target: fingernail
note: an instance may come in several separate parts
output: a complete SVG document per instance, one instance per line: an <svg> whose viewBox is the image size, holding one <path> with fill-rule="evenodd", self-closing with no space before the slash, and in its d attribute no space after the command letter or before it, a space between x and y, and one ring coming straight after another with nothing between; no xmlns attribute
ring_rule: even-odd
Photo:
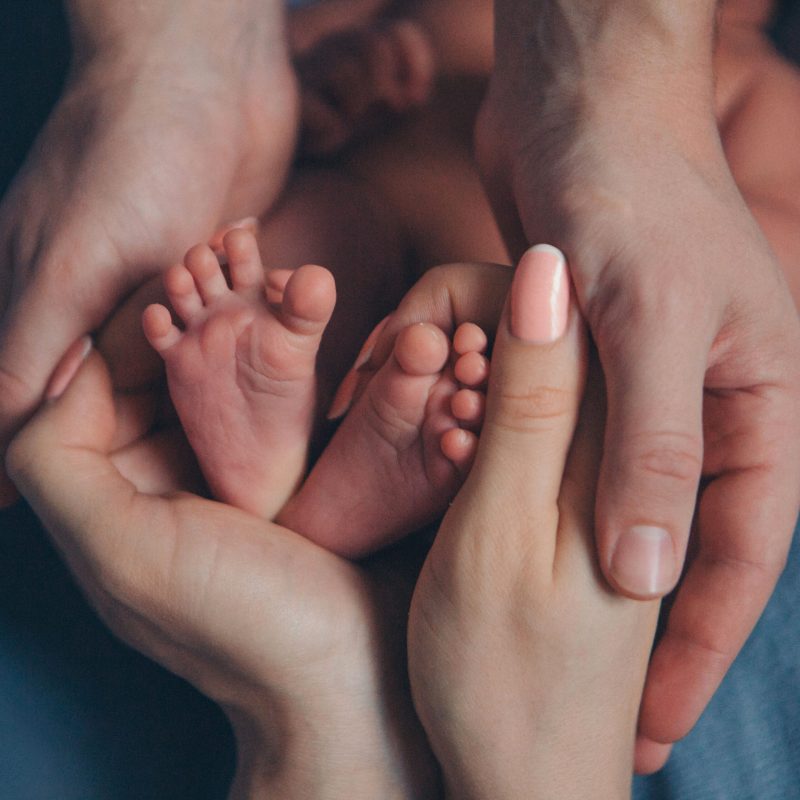
<svg viewBox="0 0 800 800"><path fill-rule="evenodd" d="M528 343L543 344L555 342L565 333L568 319L570 284L564 254L552 245L540 244L529 249L522 257L516 269L511 290L510 313L510 327L512 335Z"/></svg>
<svg viewBox="0 0 800 800"><path fill-rule="evenodd" d="M359 374L355 368L351 368L342 380L335 394L332 403L325 417L330 421L334 421L344 416L347 412L352 404L353 400L359 381Z"/></svg>
<svg viewBox="0 0 800 800"><path fill-rule="evenodd" d="M55 400L61 396L67 388L92 348L92 338L87 335L72 344L56 367L45 391L45 400L50 401Z"/></svg>
<svg viewBox="0 0 800 800"><path fill-rule="evenodd" d="M652 596L664 594L672 588L674 569L674 555L671 537L665 529L655 526L639 525L632 527L623 533L618 542L611 561L611 573L619 586L635 595Z"/></svg>
<svg viewBox="0 0 800 800"><path fill-rule="evenodd" d="M358 371L368 363L374 351L377 341L386 325L391 315L387 315L384 319L379 322L367 338L354 363L353 370Z"/></svg>
<svg viewBox="0 0 800 800"><path fill-rule="evenodd" d="M391 314L380 321L368 336L357 357L354 364L342 380L335 394L330 407L326 415L327 419L332 421L338 419L346 414L352 404L360 379L358 372L369 362L379 337L390 318Z"/></svg>

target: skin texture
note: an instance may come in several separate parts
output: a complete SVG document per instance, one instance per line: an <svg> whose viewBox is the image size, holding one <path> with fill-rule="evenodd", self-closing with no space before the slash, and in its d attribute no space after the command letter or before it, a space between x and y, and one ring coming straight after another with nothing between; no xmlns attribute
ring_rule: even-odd
<svg viewBox="0 0 800 800"><path fill-rule="evenodd" d="M629 797L637 712L659 605L615 596L597 569L593 538L593 490L601 453L603 400L598 370L594 370L580 411L586 372L586 341L583 323L573 302L565 333L553 344L535 344L513 335L528 328L519 324L526 311L530 320L541 319L543 310L526 291L531 285L514 278L511 301L495 337L486 413L475 463L465 485L445 517L416 585L409 622L409 668L415 705L444 772L448 798L590 797L608 800Z"/></svg>
<svg viewBox="0 0 800 800"><path fill-rule="evenodd" d="M404 667L405 615L418 559L413 549L358 568L286 529L181 490L193 485L172 461L176 443L168 437L141 435L141 413L123 397L114 398L104 360L93 351L61 398L51 400L14 441L6 458L9 471L48 529L91 603L111 629L122 639L193 684L225 709L237 737L239 761L231 798L428 798L436 794L437 773L410 703Z"/></svg>
<svg viewBox="0 0 800 800"><path fill-rule="evenodd" d="M775 320L773 320L773 331L774 337L769 335L760 327L760 323L753 321L753 317L761 316L753 312L749 314L743 312L751 311L749 302L739 305L732 302L727 306L728 318L732 321L728 327L732 330L736 329L740 331L745 328L747 332L753 334L753 341L750 347L731 348L727 351L726 360L731 364L736 357L741 358L749 357L750 362L754 362L758 360L762 351L761 344L765 338L772 342L776 341L781 342L783 333L779 325L774 325ZM718 658L713 658L713 653L709 652L710 660L714 663L709 673L712 677L711 684L716 679L714 676L718 675L732 655L736 645L731 646L731 642L739 642L749 629L749 619L752 619L752 614L740 624L737 619L737 626L726 625L721 627L717 624L718 620L713 625L710 623L707 631L703 631L703 635L707 634L716 636L719 635L723 638L719 641L724 646L718 654ZM755 571L757 572L760 566L765 567L766 578L765 585L769 584L771 579L769 575L774 574L779 567L781 558L782 540L777 536L774 541L770 541L765 545L763 554L755 554L758 557L765 555L768 560L768 564L762 559L755 561ZM736 560L739 554L735 554L732 563L730 556L731 548L727 545L721 548L722 552L722 558L718 552L712 554L705 559L705 568L708 573L709 561L717 564L716 574L727 571L738 576L736 565ZM780 419L783 426L786 419L792 420L792 407L788 407L788 414L784 415L779 404L777 406L769 396L770 392L766 391L763 398L756 396L754 403L758 407L753 409L753 416L760 415L762 410L760 406L762 399L767 406L767 410L773 412L761 416L771 417L775 419ZM737 282L739 276L738 274L721 282L725 284L737 285L737 291L744 294L752 288L756 290L754 294L757 300L760 296L763 302L764 292L764 286L753 286L752 282L743 285ZM662 686L656 683L657 691L652 693L656 700L651 704L653 709L651 717L659 716L663 719L664 717L661 706L668 704L662 699L665 697L664 688L662 680ZM786 463L786 459L780 452L780 447L778 446L770 457L770 461L776 461L766 465L768 470L776 471L778 462ZM748 553L744 553L744 558L739 559L739 569L746 573L754 570L749 568L747 562L749 557ZM782 372L782 365L786 359L779 353L775 353L775 349L773 346L771 350L776 358L777 367L775 372ZM685 695L681 694L684 690L679 687L675 691L670 697L670 705L671 707L675 699L685 701ZM741 215L741 210L734 201L731 207L735 212L730 217L728 221L735 218L740 220L744 219ZM732 246L731 253L734 255L727 260L733 262L740 260L739 255L742 251ZM768 509L764 512L765 516L764 529L771 529L772 523L770 519L770 510ZM780 301L781 290L777 288L776 293L778 301L777 306L779 310L777 317L780 319L782 315L780 309L784 307ZM766 261L761 248L756 247L757 251L761 252L761 256L754 259L755 262L759 263L763 266ZM643 197L653 193L646 185L645 188L640 190L639 196ZM763 584L755 594L754 597L765 597L765 589ZM763 441L757 436L753 436L750 430L751 434L748 439L748 446L755 441L758 442ZM710 684L707 681L700 694L708 694ZM672 632L677 635L672 639L679 638L682 632L679 628L675 627ZM670 267L676 261L683 261L684 256L681 252L680 257L670 260ZM757 241L757 237L746 242L743 238L739 243L745 245ZM731 190L727 190L721 193L730 200L732 196ZM742 335L732 337L733 340L741 345L742 339ZM59 283L58 290L58 297L61 298L63 294L63 286ZM743 326L739 318L742 317L748 322L753 323L748 326ZM650 135L654 132L650 129L641 132L642 136ZM680 658L675 654L675 660L682 664L685 663L685 659ZM789 341L792 337L791 326L787 330L787 337ZM664 129L669 130L669 125L675 120L667 120ZM737 524L737 529L744 530L748 527L743 524ZM718 412L717 419L724 419L726 414ZM711 641L706 637L704 644L717 644ZM668 173L670 169L661 169L660 174ZM724 291L730 291L730 285L723 286ZM617 234L619 242L623 240L624 236ZM751 463L749 470L752 476L754 470ZM191 239L200 238L199 233L196 235L192 235ZM715 516L719 516L712 510L708 515ZM665 369L664 374L670 375L670 369ZM696 607L703 609L702 603L698 603ZM661 676L665 674L662 662ZM724 351L724 348L718 346L717 351ZM756 604L754 600L754 613L757 613ZM707 266L704 260L702 264L703 270ZM695 585L699 585L700 577L695 581ZM722 582L729 584L735 582L730 580ZM724 431L720 433L720 438L724 438ZM743 447L741 451L745 452L749 447ZM54 218L58 218L59 215L54 211ZM644 720L647 719L648 713L646 709ZM668 685L666 688L668 694L671 690ZM39 197L45 192L39 191L38 195ZM743 540L743 545L746 545L746 536ZM755 505L757 501L753 500L750 504ZM678 672L675 675L679 677L682 673ZM48 312L52 307L52 302L48 308ZM706 541L710 544L712 543L707 537ZM699 274L702 271L699 269L695 271ZM703 237L707 233L704 228ZM680 683L676 676L676 684ZM740 418L748 415L743 413ZM60 348L63 344L63 342L58 344ZM739 391L740 399L743 393ZM684 606L685 610L689 604L685 604ZM657 664L656 675L659 672ZM768 389L774 388L769 384ZM632 260L636 260L633 253ZM186 244L181 244L181 249ZM705 312L705 307L700 311ZM723 188L725 182L722 180ZM40 333L37 328L37 335ZM648 257L652 257L652 252ZM781 386L776 387L781 390ZM780 446L780 441L776 443ZM675 706L680 706L680 702ZM766 350L770 351L769 346ZM744 546L740 549L745 550ZM691 291L686 294L692 294ZM690 615L686 614L684 618ZM639 198L637 195L637 203ZM193 220L190 224L194 224ZM756 279L755 283L759 283ZM739 314L740 310L743 314ZM741 401L738 405L742 405ZM722 631L721 635L718 631ZM6 394L5 397L10 396Z"/></svg>
<svg viewBox="0 0 800 800"><path fill-rule="evenodd" d="M103 359L79 342L50 385L50 399L15 439L8 452L8 470L49 531L90 601L118 636L194 684L226 710L238 739L239 765L231 797L422 798L438 797L437 771L409 701L404 632L409 598L424 554L413 544L356 567L284 528L188 493L195 484L171 462L175 442L147 433L149 416L130 394L114 397ZM585 372L585 335L573 305L566 334L555 345L528 345L510 335L504 319L495 346L487 419L476 467L444 524L417 584L411 615L410 667L415 701L454 797L582 796L621 798L628 792L636 716L657 605L618 598L605 585L596 568L592 545L592 489L599 459L600 435L596 381L571 450ZM511 274L507 268L490 265L454 265L431 271L409 296L409 308L423 311L448 332L469 317L494 330ZM475 327L461 329L455 346L482 348L485 337ZM105 341L132 343L123 333L128 313ZM504 737L485 720L501 709ZM529 726L532 719L546 725L547 735ZM500 648L510 657L485 663ZM140 377L152 368L143 360Z"/></svg>
<svg viewBox="0 0 800 800"><path fill-rule="evenodd" d="M140 324L143 307L161 298L159 285L151 284L133 296L104 328L88 361L82 364L86 342L78 340L49 383L48 402L15 439L6 459L9 472L46 526L90 602L117 636L189 681L225 709L236 734L239 763L231 797L388 798L430 798L439 792L438 771L412 707L405 670L405 626L411 593L424 553L415 542L358 566L325 551L292 531L198 496L205 489L174 418L157 414L163 390L160 359L144 338ZM448 335L470 318L489 330L496 326L511 274L505 267L457 266L431 271L410 296ZM114 395L105 363L124 364L114 378L126 388ZM466 344L480 350L473 332Z"/></svg>
<svg viewBox="0 0 800 800"><path fill-rule="evenodd" d="M227 4L206 0L129 4L85 0L68 5L75 52L68 84L0 208L0 249L5 255L0 284L0 448L36 406L49 375L68 343L98 327L127 292L178 257L195 241L206 240L221 222L261 211L274 200L283 182L294 142L297 110L296 90L283 41L283 4L240 0Z"/></svg>
<svg viewBox="0 0 800 800"><path fill-rule="evenodd" d="M691 526L695 524L695 547L661 640L651 661L640 721L638 768L649 771L664 763L670 743L688 733L756 622L782 569L798 509L800 458L794 445L800 432L800 333L797 315L780 269L734 183L721 146L713 112L711 73L712 2L683 10L666 3L628 4L572 2L531 4L508 0L496 4L498 59L477 130L478 154L492 201L512 252L519 253L528 242L551 241L568 254L578 299L598 349L608 392L608 416L596 508L598 551L602 572L619 592L638 597L656 597L672 589L680 576ZM631 551L620 544L626 530L663 528L668 534L659 547L662 562L632 576ZM540 20L540 49L525 47L533 24L529 10ZM700 476L704 478L695 517Z"/></svg>

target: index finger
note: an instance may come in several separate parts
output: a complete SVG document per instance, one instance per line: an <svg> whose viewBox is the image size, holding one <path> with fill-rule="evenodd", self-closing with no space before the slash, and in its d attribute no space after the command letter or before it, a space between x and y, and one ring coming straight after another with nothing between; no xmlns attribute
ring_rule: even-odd
<svg viewBox="0 0 800 800"><path fill-rule="evenodd" d="M720 442L724 451L718 474L703 491L699 506L697 551L680 586L664 634L653 655L647 679L640 719L640 735L657 742L675 742L691 730L750 634L767 603L785 563L797 515L800 472L796 451L797 437L796 411L789 397L774 398L768 393L736 398L740 412L734 415L724 406L725 427L735 426L738 439L734 445L730 436L710 437L707 461L719 456Z"/></svg>
<svg viewBox="0 0 800 800"><path fill-rule="evenodd" d="M81 309L64 281L33 280L18 297L12 300L0 324L0 453L4 451L14 434L32 414L42 399L44 387L59 360L72 343L99 323L100 315L94 307ZM0 501L14 497L4 475L0 475Z"/></svg>
<svg viewBox="0 0 800 800"><path fill-rule="evenodd" d="M151 570L168 556L169 537L151 535L146 551L152 556L160 548L166 550L150 561L141 548L141 537L127 537L129 530L137 530L136 517L147 510L148 531L167 530L168 525L158 525L159 514L167 513L162 500L137 494L135 486L122 476L107 455L116 432L116 418L108 373L99 355L92 352L58 401L47 403L15 438L8 449L7 466L10 474L54 538L61 552L85 588L130 579L131 564L141 565L136 571L140 576Z"/></svg>

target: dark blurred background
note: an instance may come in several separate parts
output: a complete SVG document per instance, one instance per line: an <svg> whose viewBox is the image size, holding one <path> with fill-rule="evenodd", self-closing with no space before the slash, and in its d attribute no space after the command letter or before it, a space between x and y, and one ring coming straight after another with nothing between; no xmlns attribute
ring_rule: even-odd
<svg viewBox="0 0 800 800"><path fill-rule="evenodd" d="M191 688L111 638L86 605L31 513L22 506L0 513L0 800L208 800L224 798L233 766L233 747L229 730L220 712ZM60 91L70 53L62 4L46 0L3 0L0 30L0 190L4 192ZM773 26L773 39L782 51L800 62L800 0L783 3Z"/></svg>

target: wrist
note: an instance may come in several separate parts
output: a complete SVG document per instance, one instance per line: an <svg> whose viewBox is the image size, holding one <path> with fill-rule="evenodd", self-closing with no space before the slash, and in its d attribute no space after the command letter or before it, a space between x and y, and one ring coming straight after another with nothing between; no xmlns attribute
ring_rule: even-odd
<svg viewBox="0 0 800 800"><path fill-rule="evenodd" d="M516 800L523 797L532 800L555 798L562 800L630 800L637 707L620 709L605 707L579 708L567 697L551 710L544 708L544 703L522 704L519 713L504 708L493 725L488 725L485 714L456 730L458 716L446 715L448 731L428 731L443 774L446 800ZM474 700L464 705L474 705Z"/></svg>
<svg viewBox="0 0 800 800"><path fill-rule="evenodd" d="M368 732L378 723L370 717L382 714L385 710L365 708L364 719L353 724L353 707L337 708L336 699L311 708L303 705L308 699L283 697L280 702L270 701L260 703L261 712L255 716L250 709L224 707L233 728L237 749L237 768L228 800L294 800L300 796L309 800L373 800L379 797L385 800L403 800L432 797L431 787L437 785L435 768L415 720L412 743L403 745L382 734L365 737L361 727ZM400 729L409 727L409 722L401 722ZM399 729L400 740L406 735Z"/></svg>
<svg viewBox="0 0 800 800"><path fill-rule="evenodd" d="M580 111L611 98L613 102L630 101L642 108L651 99L653 108L673 102L684 108L695 103L704 110L712 108L713 90L712 57L717 0L696 0L691 3L676 3L666 0L497 0L496 7L496 75L507 85L523 83L538 89L535 99L545 112L568 106Z"/></svg>
<svg viewBox="0 0 800 800"><path fill-rule="evenodd" d="M286 58L284 3L278 0L175 0L128 3L117 0L67 0L67 10L73 49L74 66L97 62L106 67L140 65L152 59L164 59L171 55L183 59L195 52L198 60L223 62L227 60L252 58L251 46L264 47Z"/></svg>

